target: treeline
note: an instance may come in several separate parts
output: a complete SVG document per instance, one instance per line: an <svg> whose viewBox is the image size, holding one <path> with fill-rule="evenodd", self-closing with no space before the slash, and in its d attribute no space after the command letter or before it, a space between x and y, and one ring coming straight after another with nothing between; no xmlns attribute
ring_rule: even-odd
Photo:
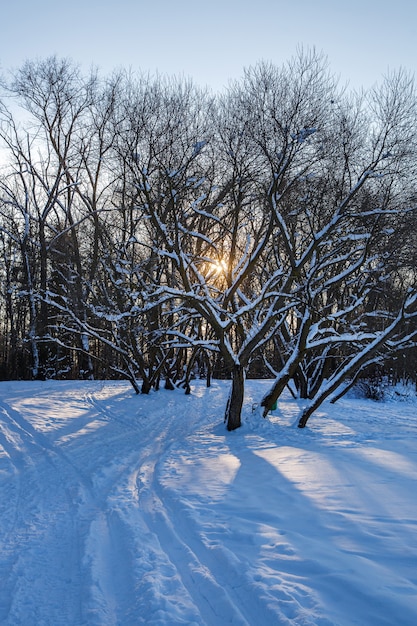
<svg viewBox="0 0 417 626"><path fill-rule="evenodd" d="M300 425L326 397L339 392L365 371L415 379L416 195L416 101L413 80L402 71L392 74L368 94L349 93L339 88L323 59L314 53L302 53L280 68L264 62L253 67L223 95L214 95L185 80L133 76L122 72L104 78L95 72L85 75L71 61L54 58L24 64L4 85L0 107L0 312L0 378L128 378L137 392L147 393L152 387L181 385L188 391L192 376L233 378L226 418L229 429L239 426L245 375L268 376L276 381L262 403L267 412L285 387L310 401Z"/></svg>

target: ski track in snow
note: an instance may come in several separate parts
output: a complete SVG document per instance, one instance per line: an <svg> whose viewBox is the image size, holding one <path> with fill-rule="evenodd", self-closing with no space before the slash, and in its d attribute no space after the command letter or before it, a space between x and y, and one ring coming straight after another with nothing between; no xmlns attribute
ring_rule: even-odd
<svg viewBox="0 0 417 626"><path fill-rule="evenodd" d="M293 429L302 404L291 400L280 403L278 411L263 421L254 405L264 393L266 381L248 382L243 428L227 434L221 421L229 383L216 383L209 390L197 381L190 396L164 390L145 396L135 396L126 382L0 383L0 623L9 626L114 626L194 624L337 626L411 625L417 623L417 513L415 489L417 479L416 404L378 404L347 400L325 408L311 419L310 429ZM398 405L405 419L399 428Z"/></svg>

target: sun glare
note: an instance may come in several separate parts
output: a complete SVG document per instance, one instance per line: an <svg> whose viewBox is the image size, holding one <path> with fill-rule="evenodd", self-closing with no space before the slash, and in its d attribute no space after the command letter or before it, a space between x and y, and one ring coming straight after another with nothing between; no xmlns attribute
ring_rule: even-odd
<svg viewBox="0 0 417 626"><path fill-rule="evenodd" d="M219 259L213 262L214 270L217 275L224 274L227 270L227 264L226 260L222 259Z"/></svg>

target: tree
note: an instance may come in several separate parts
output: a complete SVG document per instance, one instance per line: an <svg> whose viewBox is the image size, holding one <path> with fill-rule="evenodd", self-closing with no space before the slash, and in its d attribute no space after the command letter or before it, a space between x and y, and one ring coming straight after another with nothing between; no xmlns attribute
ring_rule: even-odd
<svg viewBox="0 0 417 626"><path fill-rule="evenodd" d="M256 352L271 338L283 323L294 302L293 288L295 277L290 264L284 268L275 252L275 236L282 238L283 224L276 205L289 195L296 182L307 174L322 156L314 137L318 123L326 118L325 104L334 88L316 56L301 59L281 71L265 65L247 73L244 86L237 85L214 113L215 133L200 122L211 118L194 92L183 92L172 110L172 99L164 104L164 111L168 111L170 124L162 122L164 144L142 159L137 181L138 205L144 208L153 229L153 244L165 269L165 282L157 291L159 307L181 302L199 315L212 330L213 340L208 348L219 351L231 371L232 387L225 417L229 430L239 427L243 400L245 370ZM201 339L196 335L188 337L189 344L196 346ZM174 333L178 313L171 319L170 332ZM273 268L264 282L262 267ZM158 114L159 123L166 118Z"/></svg>
<svg viewBox="0 0 417 626"><path fill-rule="evenodd" d="M320 193L320 218L326 218L315 225L312 219L315 203L309 200L305 211L300 215L307 232L298 251L294 246L286 221L283 228L286 244L294 259L294 269L305 276L300 285L302 292L302 308L296 312L297 323L287 330L284 339L288 356L271 390L262 401L265 415L291 378L304 369L306 360L325 371L324 365L330 358L338 363L332 366L332 384L326 383L326 389L335 389L372 359L383 344L388 322L388 337L401 331L402 309L410 306L403 303L404 294L391 310L370 311L369 303L392 275L393 268L386 261L388 247L380 245L387 233L397 242L402 217L413 208L409 203L408 185L415 177L412 155L415 144L415 100L414 87L409 77L401 72L388 78L381 88L358 102L353 119L348 123L347 108L335 107L337 136L342 138L341 145L333 140L327 144L335 147L319 178L324 181L325 198ZM323 392L318 384L310 397L317 396L299 424L303 427L312 412L328 394Z"/></svg>
<svg viewBox="0 0 417 626"><path fill-rule="evenodd" d="M78 142L82 142L81 132L85 110L90 106L95 82L94 76L84 82L78 70L71 62L53 57L43 62L27 62L15 75L13 82L7 86L8 92L14 96L18 96L25 112L29 117L26 130L21 130L10 112L6 111L6 122L3 126L2 138L14 160L14 170L9 173L10 186L6 183L3 188L5 201L9 206L14 203L23 216L24 231L21 246L31 303L30 307L32 319L30 333L34 363L33 370L35 378L48 376L50 346L49 340L49 313L46 295L48 290L50 249L54 246L55 237L69 231L73 250L72 259L79 264L79 247L74 226L73 208L77 194L77 172L80 166L76 159ZM29 233L28 229L32 223L36 229L37 263L36 285L28 260L27 249ZM79 289L73 305L83 308L83 295ZM18 192L13 191L18 184ZM60 233L53 232L56 227Z"/></svg>
<svg viewBox="0 0 417 626"><path fill-rule="evenodd" d="M128 378L137 392L147 392L164 378L169 388L180 384L189 392L191 372L200 361L209 373L214 362L221 363L231 380L231 391L224 418L230 431L240 426L246 372L262 361L275 375L274 385L262 401L265 415L288 384L316 407L328 394L337 392L362 369L413 342L415 273L409 259L415 256L415 244L404 232L404 223L414 224L415 192L415 99L413 81L400 71L369 94L348 94L337 86L322 55L302 51L281 68L264 62L253 67L222 96L215 97L188 81L117 74L104 81L94 72L85 78L71 63L54 58L22 66L8 90L18 97L30 119L24 133L6 108L1 136L10 158L7 175L1 179L3 253L18 249L20 281L24 276L25 289L18 289L12 262L7 263L3 275L5 308L9 319L7 331L16 336L13 300L5 294L20 293L25 297L26 333L33 352L33 372L68 369L77 355L81 375L90 376L94 358L106 370Z"/></svg>

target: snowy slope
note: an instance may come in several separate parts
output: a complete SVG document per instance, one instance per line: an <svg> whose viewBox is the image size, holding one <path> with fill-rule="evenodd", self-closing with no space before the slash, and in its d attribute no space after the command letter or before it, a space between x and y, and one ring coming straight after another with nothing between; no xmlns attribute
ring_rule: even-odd
<svg viewBox="0 0 417 626"><path fill-rule="evenodd" d="M264 421L254 406L265 393L268 382L248 381L243 428L228 434L221 423L229 383L215 383L209 390L197 381L190 396L164 390L147 396L135 396L127 383L91 382L0 383L0 623L9 626L78 626L206 624L350 626L417 625L417 403L413 400L379 403L345 398L334 406L326 404L303 431L295 428L302 404L289 398L280 402L277 410Z"/></svg>

